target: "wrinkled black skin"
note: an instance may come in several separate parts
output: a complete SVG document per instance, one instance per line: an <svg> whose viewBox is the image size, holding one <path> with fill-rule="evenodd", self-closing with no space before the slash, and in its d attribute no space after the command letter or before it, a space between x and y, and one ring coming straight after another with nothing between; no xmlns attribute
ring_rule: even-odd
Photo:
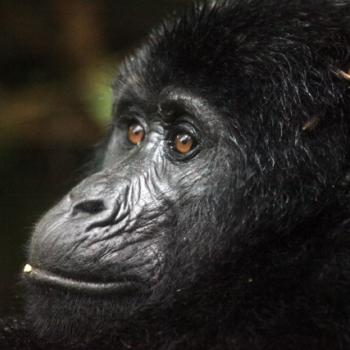
<svg viewBox="0 0 350 350"><path fill-rule="evenodd" d="M85 281L108 282L122 279L135 281L132 290L99 296L29 282L26 291L26 317L24 321L3 321L0 345L14 349L145 349L150 350L181 349L232 349L236 350L281 349L350 349L350 272L349 139L350 82L336 74L340 70L348 71L350 67L350 2L269 0L233 0L209 5L194 6L185 13L168 19L152 33L144 45L124 62L115 85L114 122L104 146L101 164L94 174L77 186L39 222L30 242L28 262L34 266L64 276ZM198 143L190 157L180 158L174 151L172 141L177 130L184 125L194 134ZM127 142L127 127L135 118L144 125L147 135L139 147Z"/></svg>

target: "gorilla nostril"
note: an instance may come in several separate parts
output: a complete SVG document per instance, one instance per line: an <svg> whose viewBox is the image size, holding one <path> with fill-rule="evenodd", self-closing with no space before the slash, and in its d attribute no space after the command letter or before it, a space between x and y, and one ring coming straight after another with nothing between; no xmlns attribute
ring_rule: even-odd
<svg viewBox="0 0 350 350"><path fill-rule="evenodd" d="M97 214L105 210L106 208L103 201L98 199L96 200L86 200L79 203L74 206L73 213L74 215L78 213Z"/></svg>

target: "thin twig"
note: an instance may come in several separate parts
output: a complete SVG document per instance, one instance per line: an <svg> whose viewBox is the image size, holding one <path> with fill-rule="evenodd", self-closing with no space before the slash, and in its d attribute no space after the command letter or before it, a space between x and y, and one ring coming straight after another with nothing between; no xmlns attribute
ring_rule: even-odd
<svg viewBox="0 0 350 350"><path fill-rule="evenodd" d="M345 72L341 70L339 70L338 73L339 76L345 79L350 81L350 70L349 72Z"/></svg>
<svg viewBox="0 0 350 350"><path fill-rule="evenodd" d="M316 116L315 116L305 123L302 128L303 131L312 131L316 128L320 121L320 118Z"/></svg>

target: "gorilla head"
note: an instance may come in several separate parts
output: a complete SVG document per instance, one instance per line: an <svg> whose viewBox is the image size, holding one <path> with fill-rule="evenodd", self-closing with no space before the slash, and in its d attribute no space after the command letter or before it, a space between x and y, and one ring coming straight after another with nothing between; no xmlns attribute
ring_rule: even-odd
<svg viewBox="0 0 350 350"><path fill-rule="evenodd" d="M342 299L343 288L338 287L345 278L330 272L333 259L337 255L337 271L343 271L340 248L346 249L341 226L348 214L344 201L349 141L349 88L350 48L350 5L320 0L310 2L279 0L233 0L193 6L183 14L167 20L151 33L145 44L122 64L115 86L114 119L106 140L98 169L76 187L39 221L31 239L25 275L28 284L27 313L36 333L44 340L74 346L100 346L113 343L116 348L175 349L216 348L221 341L221 348L260 349L272 339L276 343L283 332L292 332L283 349L297 342L311 344L314 339L337 339L336 330L328 329L326 337L320 327L335 321L330 316ZM326 298L329 308L324 308Z"/></svg>

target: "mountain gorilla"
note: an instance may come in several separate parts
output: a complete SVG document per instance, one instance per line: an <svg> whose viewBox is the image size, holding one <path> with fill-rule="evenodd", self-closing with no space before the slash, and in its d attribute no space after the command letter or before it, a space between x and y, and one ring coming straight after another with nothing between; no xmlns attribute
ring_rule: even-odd
<svg viewBox="0 0 350 350"><path fill-rule="evenodd" d="M142 350L231 349L235 350L282 349L350 349L350 209L349 205L350 45L350 3L346 1L318 0L232 0L193 5L181 15L172 16L151 33L144 45L125 60L115 84L114 117L97 171L78 185L37 224L29 245L28 262L24 270L26 305L26 321L3 321L0 344L11 349L138 349Z"/></svg>

